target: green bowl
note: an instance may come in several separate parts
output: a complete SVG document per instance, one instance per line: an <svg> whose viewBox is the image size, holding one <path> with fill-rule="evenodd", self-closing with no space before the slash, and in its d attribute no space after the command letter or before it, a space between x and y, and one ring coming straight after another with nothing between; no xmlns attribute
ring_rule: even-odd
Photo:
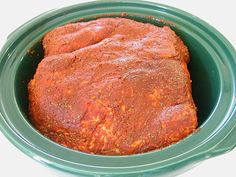
<svg viewBox="0 0 236 177"><path fill-rule="evenodd" d="M124 0L122 1L99 1L76 5L45 13L33 19L20 27L9 36L6 43L2 49L0 55L0 113L0 128L4 135L17 147L27 155L55 169L59 172L64 172L68 175L80 176L133 177L176 175L190 168L197 163L203 160L223 153L233 149L236 143L235 87L236 67L236 52L232 46L217 30L198 18L190 14L175 8L149 2ZM27 84L35 72L37 65L43 57L43 51L41 40L44 34L50 30L65 23L77 21L81 20L86 21L106 16L121 16L125 18L130 18L138 21L151 23L159 26L168 25L180 35L189 49L191 57L189 68L193 82L193 96L198 108L199 126L200 130L181 141L164 149L141 154L125 156L108 156L88 154L66 148L55 143L46 138L33 128L29 121L28 112Z"/></svg>

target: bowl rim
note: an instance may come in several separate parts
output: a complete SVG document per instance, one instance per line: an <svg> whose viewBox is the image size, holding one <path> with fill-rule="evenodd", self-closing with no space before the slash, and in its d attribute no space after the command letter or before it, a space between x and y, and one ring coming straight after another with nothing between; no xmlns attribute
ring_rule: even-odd
<svg viewBox="0 0 236 177"><path fill-rule="evenodd" d="M72 150L61 146L47 139L37 132L25 119L18 106L15 97L15 92L14 81L8 83L4 86L0 86L0 96L1 100L0 109L0 129L12 143L29 156L49 166L70 172L77 173L115 174L124 174L150 171L151 170L160 170L164 168L172 168L176 163L180 167L190 162L197 161L225 152L235 147L235 142L231 142L225 146L221 143L226 140L230 133L235 130L236 121L235 110L235 93L235 79L236 73L233 69L236 64L236 52L230 43L215 29L205 22L195 16L176 8L156 3L143 1L123 0L121 1L97 1L74 5L45 13L31 20L23 25L11 34L2 49L0 55L0 80L6 82L12 77L15 78L17 69L20 63L20 59L14 61L12 59L16 56L19 40L24 41L28 34L34 32L36 25L38 28L41 24L55 20L64 14L65 15L79 9L83 14L83 11L96 10L99 12L109 7L114 10L121 7L128 7L131 11L139 9L145 12L145 10L154 11L160 10L165 11L166 15L170 18L174 16L179 19L179 24L184 25L189 25L192 31L188 31L204 42L210 53L215 56L215 62L218 69L221 80L221 90L217 104L208 119L202 126L202 130L188 137L180 142L163 149L142 154L127 156L114 156L92 155ZM16 115L20 121L24 122L24 130L19 127L7 117ZM39 33L35 40L26 45L26 47L30 45L41 37ZM225 101L228 100L227 108L221 104L222 100ZM16 112L14 112L8 108L12 108L12 103ZM26 136L26 130L33 133ZM21 58L24 53L18 53ZM224 115L224 121L219 117ZM8 77L6 71L11 72ZM166 155L170 154L168 158L162 156ZM199 32L192 33L195 29ZM12 98L8 102L6 98ZM183 145L188 148L183 149ZM153 161L153 157L158 159Z"/></svg>

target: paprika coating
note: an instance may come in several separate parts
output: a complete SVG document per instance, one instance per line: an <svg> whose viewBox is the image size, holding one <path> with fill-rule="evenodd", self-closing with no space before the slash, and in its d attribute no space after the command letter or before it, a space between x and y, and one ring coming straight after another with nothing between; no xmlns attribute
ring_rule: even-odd
<svg viewBox="0 0 236 177"><path fill-rule="evenodd" d="M124 18L103 18L87 22L80 22L68 24L56 28L46 34L43 39L45 58L40 62L33 78L28 84L29 100L29 110L31 121L37 130L50 139L64 146L87 153L110 155L125 155L141 153L163 148L181 140L195 131L198 125L196 109L192 96L190 75L187 66L189 59L188 49L171 28L167 26L161 27Z"/></svg>

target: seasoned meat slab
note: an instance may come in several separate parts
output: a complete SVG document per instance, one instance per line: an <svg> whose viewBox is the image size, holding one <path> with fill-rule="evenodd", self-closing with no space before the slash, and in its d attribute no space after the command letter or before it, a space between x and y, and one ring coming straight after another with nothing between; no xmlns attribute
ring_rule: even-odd
<svg viewBox="0 0 236 177"><path fill-rule="evenodd" d="M168 26L158 27L151 24L146 24L123 18L104 18L96 20L69 24L54 29L45 35L43 42L46 57L41 61L33 78L28 85L29 97L29 109L32 123L41 133L57 143L73 149L89 153L111 155L124 155L140 153L162 148L181 140L196 130L197 126L197 119L196 110L191 93L191 81L187 66L189 57L187 48L179 37Z"/></svg>

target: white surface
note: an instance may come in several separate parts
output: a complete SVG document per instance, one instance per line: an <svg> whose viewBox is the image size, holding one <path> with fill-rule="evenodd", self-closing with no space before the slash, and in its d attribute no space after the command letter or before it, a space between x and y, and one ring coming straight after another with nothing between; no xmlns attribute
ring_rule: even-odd
<svg viewBox="0 0 236 177"><path fill-rule="evenodd" d="M203 19L216 28L236 47L236 43L235 8L233 0L216 1L198 0L155 0L158 2L170 5L189 12ZM86 0L81 1L77 0L50 0L30 1L22 0L20 1L10 0L0 2L0 20L1 24L0 33L0 49L5 41L8 34L19 26L33 17L51 9L58 8L81 2L85 2ZM16 148L0 133L0 170L1 176L8 177L18 176L31 177L54 177L55 175L51 173L48 169L26 156ZM235 170L236 154L236 150L218 157L211 159L205 161L198 166L189 171L184 174L180 175L180 177L190 177L211 176L222 177L220 176L235 177L236 175Z"/></svg>

